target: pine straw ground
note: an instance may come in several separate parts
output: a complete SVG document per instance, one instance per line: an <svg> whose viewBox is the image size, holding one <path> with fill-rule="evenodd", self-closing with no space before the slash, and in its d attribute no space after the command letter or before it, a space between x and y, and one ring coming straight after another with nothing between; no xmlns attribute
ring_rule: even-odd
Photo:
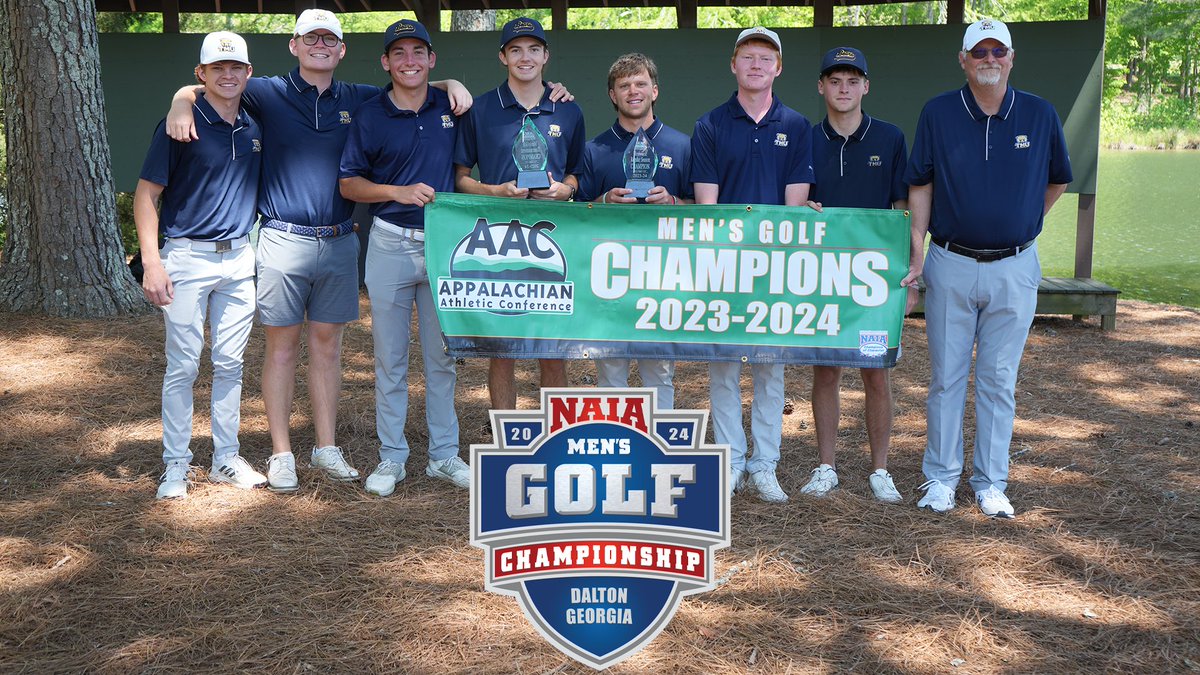
<svg viewBox="0 0 1200 675"><path fill-rule="evenodd" d="M904 359L895 371L896 421L891 470L907 500L901 507L871 501L860 383L853 372L846 377L841 435L841 490L826 500L801 499L798 491L815 461L806 367L790 367L786 381L796 411L785 418L781 481L793 499L781 507L735 497L732 547L718 553L717 573L728 582L711 593L687 599L664 634L612 672L1148 672L1200 670L1200 310L1122 301L1116 333L1061 317L1036 319L1019 382L1010 494L1020 513L1015 521L989 521L971 507L962 487L957 510L939 517L914 508L924 441L924 397L928 375L922 320L907 320ZM271 672L586 673L548 645L524 619L514 601L482 590L482 552L468 545L468 495L424 476L423 396L416 376L409 437L415 448L409 479L387 500L303 473L300 494L283 496L210 485L200 472L188 500L157 503L162 326L156 317L107 322L72 322L0 316L0 672L165 672L254 670ZM375 462L370 317L348 327L338 439L364 474ZM244 455L261 464L270 448L259 387L263 335L257 331L248 352L242 433ZM487 401L482 361L459 367L463 448L480 441ZM679 407L705 408L707 379L700 364L679 365ZM294 442L304 448L313 442L302 395L293 416ZM197 414L196 463L207 465L211 450L205 416ZM591 366L571 364L572 384L590 382ZM522 372L523 392L534 392L534 368ZM208 400L203 374L196 400Z"/></svg>

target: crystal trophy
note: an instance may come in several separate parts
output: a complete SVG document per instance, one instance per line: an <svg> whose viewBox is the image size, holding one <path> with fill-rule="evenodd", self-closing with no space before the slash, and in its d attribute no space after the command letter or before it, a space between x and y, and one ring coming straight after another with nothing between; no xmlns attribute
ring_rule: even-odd
<svg viewBox="0 0 1200 675"><path fill-rule="evenodd" d="M529 117L525 118L514 142L512 156L518 171L516 183L517 188L545 189L550 187L549 177L546 170L548 158L548 142Z"/></svg>
<svg viewBox="0 0 1200 675"><path fill-rule="evenodd" d="M648 195L649 190L655 187L654 179L658 166L658 157L651 141L643 129L639 127L623 153L622 164L627 180L625 187L633 191L626 196L632 198L645 199Z"/></svg>

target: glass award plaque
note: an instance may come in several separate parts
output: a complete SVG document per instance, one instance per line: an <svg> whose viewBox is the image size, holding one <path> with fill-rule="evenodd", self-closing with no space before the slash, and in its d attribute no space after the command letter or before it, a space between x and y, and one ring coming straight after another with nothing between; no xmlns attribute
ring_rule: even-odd
<svg viewBox="0 0 1200 675"><path fill-rule="evenodd" d="M544 189L551 187L546 168L548 161L548 141L532 122L530 118L526 116L514 142L512 156L518 171L516 183L517 188Z"/></svg>
<svg viewBox="0 0 1200 675"><path fill-rule="evenodd" d="M654 178L658 165L658 157L650 139L642 128L638 128L623 154L622 161L623 169L627 179L626 188L633 191L626 196L632 198L645 199L648 195L649 190L655 187Z"/></svg>

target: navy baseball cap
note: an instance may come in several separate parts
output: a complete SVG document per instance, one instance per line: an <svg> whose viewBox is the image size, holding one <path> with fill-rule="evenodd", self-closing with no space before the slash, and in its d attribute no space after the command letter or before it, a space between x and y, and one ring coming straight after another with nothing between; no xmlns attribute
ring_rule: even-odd
<svg viewBox="0 0 1200 675"><path fill-rule="evenodd" d="M822 60L820 75L824 77L829 71L839 67L850 67L858 70L866 77L868 72L866 59L862 52L852 47L838 47L827 51Z"/></svg>
<svg viewBox="0 0 1200 675"><path fill-rule="evenodd" d="M542 25L537 20L526 17L519 17L508 22L503 26L500 45L501 50L511 41L520 37L530 37L540 41L544 44L548 44Z"/></svg>
<svg viewBox="0 0 1200 675"><path fill-rule="evenodd" d="M410 38L422 41L432 50L432 46L429 34L426 28L419 22L407 19L402 19L389 26L385 33L383 51L386 55L392 44L401 39Z"/></svg>

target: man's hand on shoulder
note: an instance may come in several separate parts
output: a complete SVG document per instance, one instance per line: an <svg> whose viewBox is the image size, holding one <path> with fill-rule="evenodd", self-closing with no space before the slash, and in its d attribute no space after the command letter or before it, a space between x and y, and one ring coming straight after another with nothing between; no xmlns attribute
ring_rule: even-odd
<svg viewBox="0 0 1200 675"><path fill-rule="evenodd" d="M446 90L453 113L458 116L465 114L473 105L473 98L468 89L461 82L451 79L446 81Z"/></svg>
<svg viewBox="0 0 1200 675"><path fill-rule="evenodd" d="M546 82L551 88L549 99L554 102L567 102L574 101L574 97L562 83L550 82Z"/></svg>

